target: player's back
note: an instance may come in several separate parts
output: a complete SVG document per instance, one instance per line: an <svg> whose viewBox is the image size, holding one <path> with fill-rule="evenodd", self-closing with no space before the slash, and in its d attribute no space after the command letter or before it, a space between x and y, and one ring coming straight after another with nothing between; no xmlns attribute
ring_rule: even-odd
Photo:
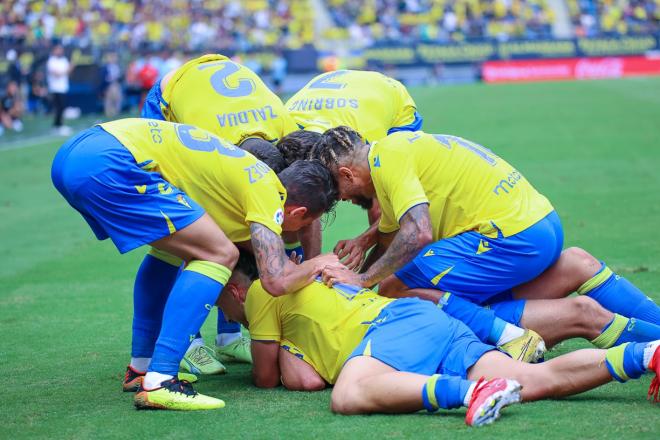
<svg viewBox="0 0 660 440"><path fill-rule="evenodd" d="M232 61L223 55L213 54L194 59L181 66L169 79L162 90L163 100L168 104L163 109L163 114L168 121L195 125L205 129L237 145L248 137L259 137L268 141L274 142L297 128L291 117L287 113L279 97L270 90L257 74L245 66Z"/></svg>
<svg viewBox="0 0 660 440"><path fill-rule="evenodd" d="M286 102L286 108L300 128L320 132L342 125L348 126L359 132L366 140L373 141L383 138L390 132L400 130L411 130L420 129L422 122L421 117L417 114L415 103L401 83L378 72L349 70L340 70L316 76Z"/></svg>
<svg viewBox="0 0 660 440"><path fill-rule="evenodd" d="M385 298L370 290L346 285L336 285L332 288L325 286L321 281L317 281L292 294L274 298L264 291L257 280L250 288L245 304L246 316L250 325L252 339L276 338L280 343L312 365L327 382L334 383L346 359L362 339L372 321L392 299Z"/></svg>
<svg viewBox="0 0 660 440"><path fill-rule="evenodd" d="M276 175L269 167L247 152L204 130L188 125L172 123L165 121L134 118L100 124L102 128L114 136L131 152L136 161L143 169L160 173L166 181L182 190L204 208L233 243L250 239L249 221L255 221L263 224L279 234L282 210L286 192ZM158 191L167 192L168 188L162 187Z"/></svg>
<svg viewBox="0 0 660 440"><path fill-rule="evenodd" d="M392 232L397 229L400 218L414 205L428 201L434 240L453 236L462 232L473 230L490 237L515 235L540 220L552 211L552 205L512 166L489 150L473 142L454 136L416 132L412 133L395 133L372 145L369 156L372 176L382 211L380 229L384 232Z"/></svg>

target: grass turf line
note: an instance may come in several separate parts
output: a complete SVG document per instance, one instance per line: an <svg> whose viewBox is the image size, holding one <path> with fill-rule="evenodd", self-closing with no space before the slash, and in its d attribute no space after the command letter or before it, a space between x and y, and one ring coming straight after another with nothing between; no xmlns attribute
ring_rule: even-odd
<svg viewBox="0 0 660 440"><path fill-rule="evenodd" d="M250 385L249 367L230 363L228 375L203 378L196 389L227 401L226 409L199 413L137 412L132 408L132 395L120 392L120 381L130 350L131 294L133 278L144 251L121 257L109 242L98 243L81 217L56 193L49 180L50 162L59 144L50 142L33 148L3 152L0 156L0 325L0 370L5 381L0 414L4 426L0 438L219 438L342 438L349 436L392 438L454 438L475 437L508 439L538 434L546 438L653 438L660 430L659 410L644 400L650 377L623 385L612 384L573 398L524 405L506 409L501 420L486 429L474 430L463 426L464 411L392 416L341 417L329 412L329 391L314 393L257 390ZM456 134L483 144L516 166L556 206L565 227L566 246L583 246L630 279L654 299L660 301L660 248L655 230L660 213L660 151L657 147L657 122L660 115L660 79L505 85L476 85L412 90L429 132ZM357 207L341 205L335 222L325 231L325 248L330 250L336 241L359 233L366 218ZM215 330L215 311L202 330L209 342ZM590 346L581 340L564 343L559 352Z"/></svg>

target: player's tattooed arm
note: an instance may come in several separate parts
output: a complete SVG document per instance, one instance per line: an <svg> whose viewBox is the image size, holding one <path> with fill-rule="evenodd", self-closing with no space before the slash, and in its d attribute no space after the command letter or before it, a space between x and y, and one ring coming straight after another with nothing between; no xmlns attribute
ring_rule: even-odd
<svg viewBox="0 0 660 440"><path fill-rule="evenodd" d="M376 244L371 250L364 263L360 269L360 273L366 272L374 263L380 259L387 250L391 244L397 232L387 233L376 231Z"/></svg>
<svg viewBox="0 0 660 440"><path fill-rule="evenodd" d="M329 268L323 271L323 279L325 283L331 285L337 282L360 285L364 287L371 287L395 272L413 259L421 249L432 241L432 228L427 204L419 204L410 209L400 220L400 228L390 245L380 258L372 264L364 274L358 275L350 271L334 268Z"/></svg>
<svg viewBox="0 0 660 440"><path fill-rule="evenodd" d="M294 292L311 283L324 267L338 264L338 258L333 254L320 255L297 265L290 261L285 252L284 244L280 236L262 224L256 223L250 223L252 249L255 256L262 286L273 296L279 296Z"/></svg>

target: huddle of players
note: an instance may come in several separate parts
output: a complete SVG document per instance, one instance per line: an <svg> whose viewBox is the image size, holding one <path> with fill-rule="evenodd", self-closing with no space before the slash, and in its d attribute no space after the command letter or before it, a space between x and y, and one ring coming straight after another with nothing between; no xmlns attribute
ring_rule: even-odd
<svg viewBox="0 0 660 440"><path fill-rule="evenodd" d="M217 345L220 356L252 362L257 386L285 385L289 389L317 390L334 383L333 410L344 413L400 412L469 406L466 421L471 425L490 423L498 417L500 408L514 402L578 393L614 379L623 381L660 368L660 309L634 286L581 249L563 247L561 223L551 204L506 162L482 146L455 136L426 134L412 98L400 83L376 72L338 71L316 77L284 105L252 71L220 55L205 55L166 75L149 93L141 119L115 121L86 130L65 144L55 158L52 180L71 205L85 217L99 239L111 237L122 253L147 243L153 247L141 265L135 284L132 356L123 390L134 391L137 408L204 409L223 407L224 401L196 393L189 382L197 377L178 372L180 365L197 374L212 363L214 373L225 370L201 340L198 330L215 301L232 323L219 312ZM370 229L355 239L339 242L335 254L320 255L319 215L331 210L338 197L370 208ZM538 360L549 345L571 337L585 337L604 350L579 351L538 365L521 362ZM240 335L239 322L250 327L252 360ZM291 261L284 252L286 247L296 249ZM379 295L369 290L379 283ZM576 290L578 298L565 298Z"/></svg>

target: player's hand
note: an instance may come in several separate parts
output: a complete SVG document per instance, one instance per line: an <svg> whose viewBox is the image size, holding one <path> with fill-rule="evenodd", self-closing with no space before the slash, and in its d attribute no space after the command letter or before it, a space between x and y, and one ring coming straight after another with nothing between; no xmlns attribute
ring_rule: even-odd
<svg viewBox="0 0 660 440"><path fill-rule="evenodd" d="M368 248L363 245L362 241L360 237L350 240L342 240L338 242L333 251L338 257L349 269L354 270L358 269L363 263Z"/></svg>
<svg viewBox="0 0 660 440"><path fill-rule="evenodd" d="M314 264L315 271L318 275L325 267L332 267L340 265L343 266L336 255L332 253L328 253L326 254L322 254L307 261L315 263Z"/></svg>
<svg viewBox="0 0 660 440"><path fill-rule="evenodd" d="M342 283L351 285L362 286L362 280L361 276L345 266L328 266L322 270L322 280L328 287L332 287L335 283Z"/></svg>

